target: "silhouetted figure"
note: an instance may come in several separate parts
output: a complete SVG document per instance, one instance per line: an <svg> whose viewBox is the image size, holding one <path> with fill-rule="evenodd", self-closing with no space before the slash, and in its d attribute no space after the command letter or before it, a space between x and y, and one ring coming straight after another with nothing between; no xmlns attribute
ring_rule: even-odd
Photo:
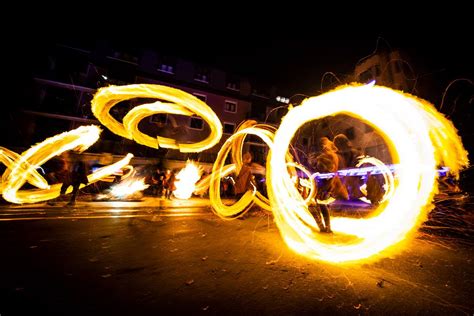
<svg viewBox="0 0 474 316"><path fill-rule="evenodd" d="M171 199L171 196L172 192L176 189L175 184L175 174L173 171L169 170L167 170L164 177L163 184L163 188L165 192L165 198L167 199Z"/></svg>
<svg viewBox="0 0 474 316"><path fill-rule="evenodd" d="M337 149L333 143L325 137L320 140L321 152L317 157L313 167L320 173L335 173L333 177L325 179L318 180L318 191L315 198L322 201L329 199L330 197L348 199L348 195L346 190L337 174L339 159L337 153ZM315 202L313 206L315 219L321 232L332 233L330 222L330 217L329 210L326 204L320 204ZM324 224L321 218L323 218Z"/></svg>
<svg viewBox="0 0 474 316"><path fill-rule="evenodd" d="M58 182L62 183L60 191L60 195L56 198L47 203L50 205L54 205L58 200L62 200L69 186L73 186L73 189L70 201L67 205L71 206L74 205L78 194L79 188L81 184L88 184L87 172L87 168L85 163L81 160L77 160L74 164L70 165L62 158L63 163L61 163L61 169L55 172L55 177Z"/></svg>
<svg viewBox="0 0 474 316"><path fill-rule="evenodd" d="M73 185L73 189L70 201L67 205L74 205L78 194L79 189L81 184L88 184L87 172L87 168L85 163L81 160L77 160L72 167L69 177L68 182L63 182L60 193L62 195L64 195L69 186Z"/></svg>
<svg viewBox="0 0 474 316"><path fill-rule="evenodd" d="M251 153L247 152L243 155L243 164L241 169L239 173L236 178L235 185L235 195L237 199L240 199L248 190L252 190L255 186L253 182L254 181L253 176L251 170L252 157Z"/></svg>
<svg viewBox="0 0 474 316"><path fill-rule="evenodd" d="M165 176L165 173L161 172L161 171L158 167L153 173L151 180L152 195L157 196L161 198L163 194L163 188Z"/></svg>
<svg viewBox="0 0 474 316"><path fill-rule="evenodd" d="M51 165L51 171L46 174L45 177L47 180L49 184L65 183L63 182L68 181L69 181L69 170L70 166L66 160L63 156L59 156L55 157L49 161L49 165Z"/></svg>

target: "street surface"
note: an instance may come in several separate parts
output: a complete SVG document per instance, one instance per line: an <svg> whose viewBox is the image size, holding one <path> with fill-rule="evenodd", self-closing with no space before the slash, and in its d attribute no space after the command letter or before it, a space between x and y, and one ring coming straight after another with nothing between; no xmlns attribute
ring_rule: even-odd
<svg viewBox="0 0 474 316"><path fill-rule="evenodd" d="M31 314L56 314L75 315L98 314L305 314L371 314L472 315L474 308L472 297L474 278L472 227L450 227L463 233L457 236L429 225L423 228L407 250L396 256L357 266L339 266L309 260L294 253L283 242L271 216L256 212L244 220L223 221L211 212L206 199L193 199L189 201L167 201L147 198L140 202L78 202L75 208L47 205L3 206L0 211L0 248L2 252L0 267L0 315ZM473 213L472 203L468 200L461 203L468 215Z"/></svg>

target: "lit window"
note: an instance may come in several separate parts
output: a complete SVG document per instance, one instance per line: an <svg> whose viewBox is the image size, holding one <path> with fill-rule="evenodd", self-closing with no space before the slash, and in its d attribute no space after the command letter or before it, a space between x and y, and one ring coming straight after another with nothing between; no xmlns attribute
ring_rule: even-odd
<svg viewBox="0 0 474 316"><path fill-rule="evenodd" d="M237 103L232 101L225 101L225 105L224 110L227 112L236 113L237 109Z"/></svg>
<svg viewBox="0 0 474 316"><path fill-rule="evenodd" d="M174 74L174 68L173 66L168 64L163 63L159 66L158 71L171 74Z"/></svg>
<svg viewBox="0 0 474 316"><path fill-rule="evenodd" d="M194 80L205 83L209 83L209 70L205 68L199 67L197 67L195 73Z"/></svg>

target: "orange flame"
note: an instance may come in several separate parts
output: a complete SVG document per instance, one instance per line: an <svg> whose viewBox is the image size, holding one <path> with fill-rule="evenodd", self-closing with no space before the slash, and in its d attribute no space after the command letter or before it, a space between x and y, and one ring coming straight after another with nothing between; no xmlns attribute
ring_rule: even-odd
<svg viewBox="0 0 474 316"><path fill-rule="evenodd" d="M134 194L137 192L142 191L149 187L149 185L145 184L145 178L139 180L129 179L125 180L113 186L112 186L110 194L116 197L123 198L125 198Z"/></svg>
<svg viewBox="0 0 474 316"><path fill-rule="evenodd" d="M180 199L189 199L196 188L196 182L200 179L201 171L199 167L193 162L188 160L185 167L176 175L176 179L175 184L176 189L173 192L174 196Z"/></svg>

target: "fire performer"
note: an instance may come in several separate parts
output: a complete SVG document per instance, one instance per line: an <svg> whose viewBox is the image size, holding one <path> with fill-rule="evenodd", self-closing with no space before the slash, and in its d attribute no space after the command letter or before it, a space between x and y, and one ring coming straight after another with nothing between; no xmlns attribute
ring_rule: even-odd
<svg viewBox="0 0 474 316"><path fill-rule="evenodd" d="M254 180L251 170L251 164L253 158L251 152L247 152L242 156L243 164L241 169L236 179L235 184L235 195L237 199L240 199L246 191L251 190L255 187Z"/></svg>
<svg viewBox="0 0 474 316"><path fill-rule="evenodd" d="M331 196L341 198L347 200L348 198L348 194L336 172L338 171L339 159L337 153L337 149L334 144L328 138L324 137L320 139L321 153L316 157L315 166L314 166L317 171L321 173L336 173L334 177L326 179L320 179L318 187L318 191L316 195L316 199L321 201L326 200ZM321 232L326 233L332 233L331 227L329 210L327 205L314 202L312 207L314 211L312 212L314 215ZM321 215L324 220L324 224L322 220Z"/></svg>

